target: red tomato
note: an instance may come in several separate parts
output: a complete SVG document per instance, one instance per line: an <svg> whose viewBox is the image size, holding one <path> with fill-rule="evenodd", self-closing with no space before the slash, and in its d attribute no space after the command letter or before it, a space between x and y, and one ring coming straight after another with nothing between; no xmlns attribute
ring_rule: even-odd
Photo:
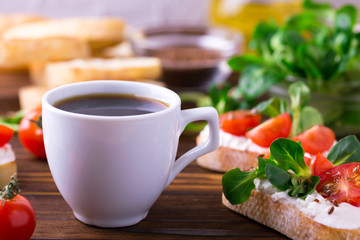
<svg viewBox="0 0 360 240"><path fill-rule="evenodd" d="M327 158L322 155L323 154L318 153L314 161L313 166L313 175L318 176L319 176L324 172L336 166L330 162Z"/></svg>
<svg viewBox="0 0 360 240"><path fill-rule="evenodd" d="M321 153L325 151L330 149L333 144L335 140L335 135L333 131L331 129L321 125L316 125L305 131L299 135L293 138L293 140L301 142L304 150L308 153L313 154Z"/></svg>
<svg viewBox="0 0 360 240"><path fill-rule="evenodd" d="M245 134L247 130L256 126L260 124L261 119L261 115L252 113L250 111L242 110L239 110L235 111L231 111L226 113L219 116L219 122L220 128L224 131L234 135L241 136Z"/></svg>
<svg viewBox="0 0 360 240"><path fill-rule="evenodd" d="M271 143L276 139L281 137L286 138L288 137L291 129L291 119L289 113L286 112L276 117L269 119L256 127L247 132L246 135L249 138L256 144L262 147L270 147Z"/></svg>
<svg viewBox="0 0 360 240"><path fill-rule="evenodd" d="M24 197L18 194L17 195L18 189L15 194L10 192L11 198L7 198L6 195L0 195L0 200L2 199L3 203L0 202L0 238L3 240L29 240L33 233L35 228L36 222L35 214L32 206L28 200Z"/></svg>
<svg viewBox="0 0 360 240"><path fill-rule="evenodd" d="M344 202L351 204L355 206L360 207L360 163L354 162L340 165L327 170L320 175L320 181L316 189L324 198L331 200L335 200L339 203Z"/></svg>
<svg viewBox="0 0 360 240"><path fill-rule="evenodd" d="M35 155L40 158L46 158L46 156L43 138L42 123L42 111L41 106L32 110L25 114L20 123L19 128L19 139L22 145L29 151Z"/></svg>
<svg viewBox="0 0 360 240"><path fill-rule="evenodd" d="M0 123L0 147L4 146L4 145L10 141L14 133L14 130L4 125L1 125Z"/></svg>

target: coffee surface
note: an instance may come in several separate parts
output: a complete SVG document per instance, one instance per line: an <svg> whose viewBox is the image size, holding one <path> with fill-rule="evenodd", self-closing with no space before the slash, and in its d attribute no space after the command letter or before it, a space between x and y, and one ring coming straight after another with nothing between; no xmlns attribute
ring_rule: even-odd
<svg viewBox="0 0 360 240"><path fill-rule="evenodd" d="M76 113L89 115L106 116L124 116L139 115L151 113L161 111L169 107L164 103L153 99L140 97L134 95L120 94L94 94L92 95L86 95L74 97L62 100L54 104L55 107L65 111Z"/></svg>

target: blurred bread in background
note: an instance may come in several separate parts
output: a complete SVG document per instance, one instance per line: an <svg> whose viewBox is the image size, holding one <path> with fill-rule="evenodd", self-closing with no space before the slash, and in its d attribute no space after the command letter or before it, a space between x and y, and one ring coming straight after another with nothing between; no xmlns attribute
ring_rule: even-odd
<svg viewBox="0 0 360 240"><path fill-rule="evenodd" d="M0 69L9 70L26 68L31 62L42 62L68 60L75 58L82 58L91 57L92 52L96 52L101 51L105 48L121 43L124 38L124 29L125 25L124 21L118 18L102 17L104 18L76 18L54 19L40 21L41 18L37 21L21 23L7 27L1 34L0 49Z"/></svg>
<svg viewBox="0 0 360 240"><path fill-rule="evenodd" d="M4 71L14 73L19 69L24 69L28 72L30 81L19 89L19 101L21 110L28 110L41 104L41 98L45 92L53 88L64 84L95 80L126 80L147 82L162 85L158 80L162 73L160 59L153 57L134 57L130 44L126 40L125 33L125 23L122 19L113 17L103 17L95 18L85 17L54 19L48 19L35 15L14 14L10 16L0 15L0 74L5 75ZM1 81L9 81L9 78L0 78Z"/></svg>
<svg viewBox="0 0 360 240"><path fill-rule="evenodd" d="M37 14L19 13L11 13L7 14L0 14L0 37L2 37L3 33L10 28L19 25L32 22L44 21L48 19L47 18L43 16ZM6 65L1 65L0 63L0 72L23 72L27 70L27 66L26 65L16 64L7 63Z"/></svg>
<svg viewBox="0 0 360 240"><path fill-rule="evenodd" d="M154 80L159 78L161 75L161 63L158 58L150 57L137 57L135 58L116 58L102 59L98 58L86 59L76 59L68 61L55 62L51 63L34 63L30 65L30 75L36 84L50 88L51 88L65 84L85 81L106 79L107 80L131 80L150 79Z"/></svg>
<svg viewBox="0 0 360 240"><path fill-rule="evenodd" d="M38 61L49 61L64 60L82 57L90 57L90 51L88 45L84 42L74 38L62 37L43 37L39 36L39 38L17 39L0 41L0 69L16 69L27 68L30 63Z"/></svg>
<svg viewBox="0 0 360 240"><path fill-rule="evenodd" d="M57 86L77 82L97 80L125 80L145 82L164 86L163 82L157 81L161 75L161 63L158 58L150 57L138 57L134 58L113 58L103 59L99 58L81 59L75 59L70 61L33 63L30 66L30 76L34 84L20 88L19 93L19 101L21 110L25 110L26 111L41 104L41 97L46 91Z"/></svg>
<svg viewBox="0 0 360 240"><path fill-rule="evenodd" d="M3 33L3 40L7 41L12 40L22 40L65 37L74 38L85 42L89 44L91 50L96 51L105 47L112 46L123 41L124 37L124 29L125 25L124 21L118 18L102 17L104 18L87 18L71 18L59 19L33 23L23 24L16 26Z"/></svg>
<svg viewBox="0 0 360 240"><path fill-rule="evenodd" d="M48 19L44 17L43 16L34 14L18 13L13 13L15 14L1 14L0 17L0 35L1 35L8 29L17 25L27 23L41 21Z"/></svg>

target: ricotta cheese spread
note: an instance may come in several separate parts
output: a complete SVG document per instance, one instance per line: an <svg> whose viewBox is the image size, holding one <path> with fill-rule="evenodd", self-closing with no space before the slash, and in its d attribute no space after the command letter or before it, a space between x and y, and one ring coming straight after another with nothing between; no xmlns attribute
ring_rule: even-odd
<svg viewBox="0 0 360 240"><path fill-rule="evenodd" d="M10 144L5 144L4 146L0 147L0 164L4 164L15 160L15 154Z"/></svg>
<svg viewBox="0 0 360 240"><path fill-rule="evenodd" d="M237 136L226 132L220 129L219 130L219 146L232 148L235 149L242 151L246 151L255 152L260 154L269 149L270 148L265 148L258 145L253 142L248 138L244 136ZM201 139L207 139L209 134L208 126L206 126L200 133ZM311 158L313 162L314 159L315 161L316 156L305 152L305 156ZM329 152L329 150L324 152L323 151L322 155L327 156ZM332 146L334 146L337 142L336 140L335 140Z"/></svg>
<svg viewBox="0 0 360 240"><path fill-rule="evenodd" d="M257 190L265 194L270 195L273 201L279 201L284 203L300 211L305 215L310 218L319 223L333 228L346 229L353 229L360 228L360 207L356 207L350 204L346 203L340 203L337 208L330 202L324 198L318 193L316 191L309 195L304 200L299 198L290 197L287 193L287 191L281 191L277 189L266 179L255 179L254 183ZM334 210L330 215L328 210L334 207Z"/></svg>
<svg viewBox="0 0 360 240"><path fill-rule="evenodd" d="M219 146L227 147L235 149L242 151L246 151L255 152L260 154L269 148L264 148L254 143L248 138L244 136L236 136L219 129ZM207 139L209 134L208 126L206 126L200 133L201 139Z"/></svg>

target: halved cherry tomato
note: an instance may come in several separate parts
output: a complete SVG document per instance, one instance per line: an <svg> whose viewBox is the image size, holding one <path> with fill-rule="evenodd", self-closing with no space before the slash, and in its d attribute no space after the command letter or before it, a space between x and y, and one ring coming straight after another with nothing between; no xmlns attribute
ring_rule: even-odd
<svg viewBox="0 0 360 240"><path fill-rule="evenodd" d="M324 172L336 166L333 164L325 157L320 153L318 153L314 161L313 166L313 175L318 176L319 176Z"/></svg>
<svg viewBox="0 0 360 240"><path fill-rule="evenodd" d="M316 188L316 189L325 199L335 200L339 203L346 202L355 206L360 207L360 163L354 162L340 165L327 170L320 175L320 181Z"/></svg>
<svg viewBox="0 0 360 240"><path fill-rule="evenodd" d="M19 189L18 189L16 180L13 179L12 182L7 187L0 195L0 239L5 240L28 240L32 235L34 231L36 223L35 213L31 204L26 198L18 194Z"/></svg>
<svg viewBox="0 0 360 240"><path fill-rule="evenodd" d="M333 144L335 140L335 135L333 131L329 128L322 125L316 125L293 138L293 140L301 142L304 150L308 153L315 155L315 154L324 152L325 151L330 149Z"/></svg>
<svg viewBox="0 0 360 240"><path fill-rule="evenodd" d="M261 119L261 115L259 114L251 113L251 111L245 110L239 110L235 111L231 111L226 113L219 116L219 122L220 128L224 131L237 136L244 136L247 130L256 126L260 124Z"/></svg>
<svg viewBox="0 0 360 240"><path fill-rule="evenodd" d="M291 129L291 119L289 113L285 112L287 113L280 114L279 116L269 119L256 127L247 132L246 135L249 138L256 144L262 147L270 147L271 143L276 139L281 137L286 138L288 137Z"/></svg>
<svg viewBox="0 0 360 240"><path fill-rule="evenodd" d="M26 113L22 119L19 125L19 139L22 145L29 151L35 155L40 158L46 158L46 156L43 138L42 123L42 108L38 107Z"/></svg>
<svg viewBox="0 0 360 240"><path fill-rule="evenodd" d="M4 145L10 141L14 133L14 130L4 125L0 124L0 147L4 146Z"/></svg>

